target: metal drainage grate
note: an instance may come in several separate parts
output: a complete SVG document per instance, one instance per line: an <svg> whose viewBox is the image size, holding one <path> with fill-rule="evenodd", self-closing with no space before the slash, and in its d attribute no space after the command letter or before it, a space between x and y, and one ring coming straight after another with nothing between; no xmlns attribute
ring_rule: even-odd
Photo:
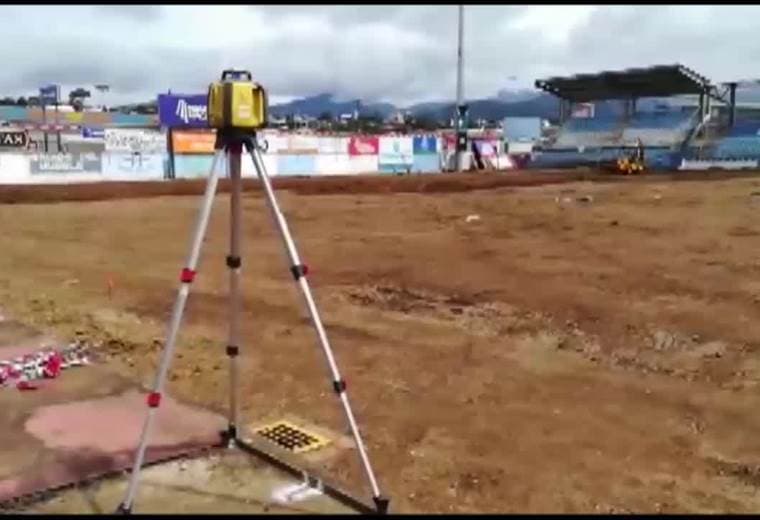
<svg viewBox="0 0 760 520"><path fill-rule="evenodd" d="M312 432L308 432L297 426L286 421L278 421L278 422L256 429L256 433L262 436L281 447L295 453L301 453L322 448L329 444L328 440Z"/></svg>

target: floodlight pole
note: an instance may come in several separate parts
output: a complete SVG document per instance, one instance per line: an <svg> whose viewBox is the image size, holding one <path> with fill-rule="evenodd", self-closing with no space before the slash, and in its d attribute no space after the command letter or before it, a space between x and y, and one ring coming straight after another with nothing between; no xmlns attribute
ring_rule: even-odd
<svg viewBox="0 0 760 520"><path fill-rule="evenodd" d="M463 5L458 5L458 37L457 60L457 91L456 89L457 100L455 126L457 136L456 151L456 168L457 172L461 172L464 168L464 159L467 148L467 126L466 119L467 107L463 101L463 63L464 9Z"/></svg>

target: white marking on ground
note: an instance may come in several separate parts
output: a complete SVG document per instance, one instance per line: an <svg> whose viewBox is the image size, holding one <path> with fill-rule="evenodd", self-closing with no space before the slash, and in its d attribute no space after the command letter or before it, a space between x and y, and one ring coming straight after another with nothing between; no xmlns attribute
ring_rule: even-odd
<svg viewBox="0 0 760 520"><path fill-rule="evenodd" d="M296 484L290 484L274 489L272 493L272 500L278 503L284 504L303 501L309 498L324 495L320 490L310 487L306 482Z"/></svg>

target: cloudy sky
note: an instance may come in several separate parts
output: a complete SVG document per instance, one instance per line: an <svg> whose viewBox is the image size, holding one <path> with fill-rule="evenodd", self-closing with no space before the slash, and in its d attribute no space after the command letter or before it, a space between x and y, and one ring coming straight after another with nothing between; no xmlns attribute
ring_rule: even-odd
<svg viewBox="0 0 760 520"><path fill-rule="evenodd" d="M22 6L0 6L0 32L3 42L3 65L0 74L0 95L32 95L41 83L56 82L67 88L103 83L111 85L110 103L150 100L167 89L200 94L224 67L247 67L269 89L273 102L330 91L343 98L360 97L368 101L384 100L403 105L421 101L453 99L455 92L457 6L44 6ZM760 6L466 6L465 11L465 96L488 97L503 89L531 88L536 77L680 62L717 81L760 76L751 66L760 62Z"/></svg>

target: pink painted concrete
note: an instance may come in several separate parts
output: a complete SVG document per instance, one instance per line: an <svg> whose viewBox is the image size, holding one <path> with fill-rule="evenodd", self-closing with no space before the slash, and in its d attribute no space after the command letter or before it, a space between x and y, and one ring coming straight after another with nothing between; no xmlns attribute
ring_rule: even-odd
<svg viewBox="0 0 760 520"><path fill-rule="evenodd" d="M106 453L114 453L132 449L136 446L147 410L145 394L130 391L121 395L92 400L80 401L38 408L26 423L25 428L28 433L40 440L50 449L71 449L94 450ZM164 396L157 415L151 438L151 446L169 446L181 443L204 441L217 434L224 426L223 419L208 412L194 409L180 404L168 396Z"/></svg>

